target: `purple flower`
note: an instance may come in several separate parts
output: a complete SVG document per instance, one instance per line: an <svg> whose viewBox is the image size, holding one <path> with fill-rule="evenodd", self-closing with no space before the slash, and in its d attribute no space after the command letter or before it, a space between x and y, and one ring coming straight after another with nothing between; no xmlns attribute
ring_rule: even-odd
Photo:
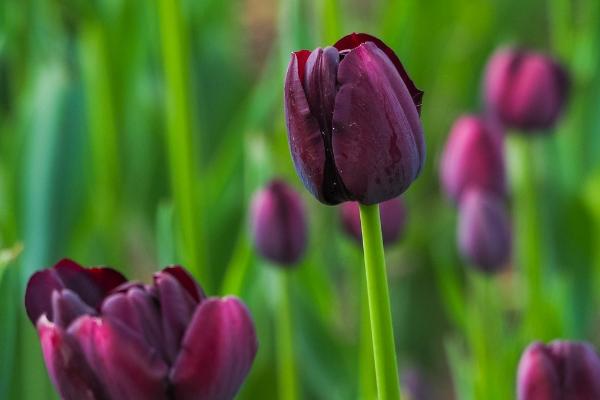
<svg viewBox="0 0 600 400"><path fill-rule="evenodd" d="M380 203L380 210L382 233L384 245L390 245L397 241L400 237L404 230L406 219L406 208L404 202L401 197L399 197ZM362 246L362 237L360 216L358 203L354 202L348 202L340 205L340 213L342 225L346 233L358 243Z"/></svg>
<svg viewBox="0 0 600 400"><path fill-rule="evenodd" d="M279 265L286 266L296 264L305 253L307 242L307 230L306 215L303 203L299 194L284 182L279 180L273 180L263 189L256 193L252 201L251 210L251 230L255 247L262 257Z"/></svg>
<svg viewBox="0 0 600 400"><path fill-rule="evenodd" d="M479 190L471 189L462 196L459 211L458 242L459 250L465 259L487 272L496 272L506 265L511 255L511 235L510 222L502 201L493 194Z"/></svg>
<svg viewBox="0 0 600 400"><path fill-rule="evenodd" d="M501 133L488 122L481 118L474 116L463 116L456 121L452 129L441 159L440 170L441 182L448 196L458 203L462 195L470 188L475 188L491 192L502 198L506 196L506 182Z"/></svg>
<svg viewBox="0 0 600 400"><path fill-rule="evenodd" d="M560 64L548 56L538 53L518 49L504 48L496 52L489 61L485 76L485 99L489 109L506 127L520 129L525 131L542 130L550 128L555 124L563 109L568 95L569 81L567 72Z"/></svg>
<svg viewBox="0 0 600 400"><path fill-rule="evenodd" d="M374 204L396 197L406 190L419 174L425 157L425 147L419 113L423 93L416 88L393 51L380 40L370 35L353 33L341 39L332 47L318 48L313 51L303 50L292 53L285 83L285 112L291 154L297 171L306 188L320 201L327 204L336 204L347 201L357 201L364 204Z"/></svg>
<svg viewBox="0 0 600 400"><path fill-rule="evenodd" d="M62 260L52 268L37 272L29 279L25 299L28 316L37 327L46 365L51 379L63 399L117 400L136 399L178 400L187 399L231 399L237 393L251 366L257 350L257 341L253 323L247 308L236 298L207 298L192 277L181 266L168 267L155 274L152 285L126 281L120 273L108 268L96 268L86 269L69 260Z"/></svg>
<svg viewBox="0 0 600 400"><path fill-rule="evenodd" d="M522 355L519 365L517 381L517 394L518 400L591 400L600 399L600 359L592 346L585 342L562 341L555 341L547 345L537 342L530 345Z"/></svg>

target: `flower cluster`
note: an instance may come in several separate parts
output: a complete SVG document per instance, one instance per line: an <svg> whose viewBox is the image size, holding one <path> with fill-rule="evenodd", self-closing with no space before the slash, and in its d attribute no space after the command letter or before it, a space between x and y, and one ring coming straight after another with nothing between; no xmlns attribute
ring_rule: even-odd
<svg viewBox="0 0 600 400"><path fill-rule="evenodd" d="M552 58L535 52L505 48L498 51L490 59L484 76L484 93L486 112L484 116L463 116L456 121L449 136L440 165L441 184L447 194L459 207L458 246L461 253L466 260L488 272L500 271L509 262L511 251L511 236L509 219L505 204L507 197L503 142L505 129L517 129L527 132L535 132L549 128L556 123L564 107L568 90L568 79L566 71Z"/></svg>
<svg viewBox="0 0 600 400"><path fill-rule="evenodd" d="M118 272L109 268L84 268L70 260L62 260L53 267L36 273L31 277L27 286L25 301L27 314L38 330L45 362L51 379L64 400L110 400L145 399L167 400L200 399L232 399L238 391L250 369L257 350L257 342L254 324L246 307L236 298L207 298L201 288L183 268L178 266L168 267L155 274L151 285L128 281Z"/></svg>

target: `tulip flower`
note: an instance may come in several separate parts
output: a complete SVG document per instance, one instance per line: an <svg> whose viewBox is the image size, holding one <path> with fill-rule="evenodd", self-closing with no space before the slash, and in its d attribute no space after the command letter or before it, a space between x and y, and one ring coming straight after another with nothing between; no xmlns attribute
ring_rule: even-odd
<svg viewBox="0 0 600 400"><path fill-rule="evenodd" d="M380 204L380 209L382 233L384 245L388 245L392 244L398 240L403 232L406 220L406 208L402 198L398 197L384 202ZM347 202L340 205L340 211L342 226L347 234L358 243L362 245L362 236L359 209L359 205L355 202Z"/></svg>
<svg viewBox="0 0 600 400"><path fill-rule="evenodd" d="M462 195L470 188L475 188L491 192L502 198L506 196L506 182L501 133L490 123L481 118L474 116L463 116L457 120L452 128L441 159L440 172L442 186L449 197L458 203Z"/></svg>
<svg viewBox="0 0 600 400"><path fill-rule="evenodd" d="M353 33L339 40L334 46L318 48L313 51L303 50L292 53L285 82L285 111L290 149L297 172L307 189L320 201L327 204L336 204L347 201L357 201L363 204L375 204L394 198L406 190L419 174L425 158L425 147L419 113L423 93L416 88L393 51L380 40L370 35Z"/></svg>
<svg viewBox="0 0 600 400"><path fill-rule="evenodd" d="M45 361L51 380L64 400L93 399L127 400L132 399L181 400L186 399L232 399L242 384L252 364L257 348L256 336L252 320L246 307L236 298L207 298L195 281L181 266L168 267L155 274L151 286L128 281L119 273L109 268L84 268L70 260L62 260L52 268L36 272L28 282L25 301L28 316L37 327Z"/></svg>
<svg viewBox="0 0 600 400"><path fill-rule="evenodd" d="M549 129L555 124L563 109L568 95L569 83L567 72L558 62L543 54L517 49L504 48L496 52L489 61L485 75L485 99L489 109L506 127L529 131Z"/></svg>
<svg viewBox="0 0 600 400"><path fill-rule="evenodd" d="M600 357L589 343L568 341L554 341L547 345L537 342L530 345L523 354L519 364L517 382L517 400L587 400L600 399Z"/></svg>
<svg viewBox="0 0 600 400"><path fill-rule="evenodd" d="M282 181L278 180L273 180L263 189L256 193L252 201L251 210L251 229L255 247L262 256L278 265L289 266L297 263L305 253L307 242L307 231L306 214L301 197L294 189Z"/></svg>
<svg viewBox="0 0 600 400"><path fill-rule="evenodd" d="M481 190L472 189L465 194L461 201L459 210L458 243L459 249L464 258L487 272L495 272L501 269L509 260L511 253L511 235L510 222L502 201L492 194Z"/></svg>

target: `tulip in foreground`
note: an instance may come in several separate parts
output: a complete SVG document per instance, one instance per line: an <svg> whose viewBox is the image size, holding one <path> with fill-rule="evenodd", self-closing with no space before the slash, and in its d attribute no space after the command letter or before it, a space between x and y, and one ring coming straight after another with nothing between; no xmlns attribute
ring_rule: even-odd
<svg viewBox="0 0 600 400"><path fill-rule="evenodd" d="M476 266L487 272L496 272L506 265L511 255L511 235L510 222L502 201L493 194L484 191L472 189L468 191L464 196L461 202L459 211L458 242L459 249L464 258Z"/></svg>
<svg viewBox="0 0 600 400"><path fill-rule="evenodd" d="M404 230L406 219L406 207L402 198L398 197L384 202L380 204L380 213L382 234L384 245L390 245L396 242L401 236ZM359 209L359 205L355 202L348 202L340 205L340 213L342 225L346 233L359 244L362 244L362 236Z"/></svg>
<svg viewBox="0 0 600 400"><path fill-rule="evenodd" d="M109 268L83 268L71 260L62 260L52 268L35 273L28 282L25 303L29 318L37 326L45 362L51 379L63 399L125 400L136 399L179 400L201 400L232 399L238 391L250 369L257 350L257 341L253 323L247 308L236 298L208 298L190 275L180 266L168 267L155 274L151 286L128 281L119 273Z"/></svg>
<svg viewBox="0 0 600 400"><path fill-rule="evenodd" d="M591 400L600 399L600 359L592 346L584 342L562 341L554 341L547 345L537 342L530 345L523 354L520 361L517 380L517 400Z"/></svg>
<svg viewBox="0 0 600 400"><path fill-rule="evenodd" d="M303 50L292 53L285 82L285 111L290 149L297 172L307 189L320 201L327 204L336 204L347 201L357 201L363 204L376 204L396 197L406 190L419 174L425 157L425 148L419 112L423 93L415 87L395 53L380 40L370 35L353 33L339 40L334 46L318 48L313 51Z"/></svg>
<svg viewBox="0 0 600 400"><path fill-rule="evenodd" d="M483 190L493 193L502 199L506 194L506 181L502 139L501 134L492 124L479 117L473 116L463 116L457 120L452 128L441 159L440 172L442 186L449 197L458 203L462 195L469 189L474 188Z"/></svg>
<svg viewBox="0 0 600 400"><path fill-rule="evenodd" d="M568 94L569 82L566 70L555 60L543 54L519 49L504 48L496 52L489 61L485 75L485 99L489 109L500 121L505 127L529 131L542 130L551 128L556 122L564 108Z"/></svg>
<svg viewBox="0 0 600 400"><path fill-rule="evenodd" d="M252 201L251 210L251 230L255 248L264 258L278 265L285 266L290 266L297 263L305 253L307 242L307 232L306 213L300 195L292 188L284 182L279 180L273 180L263 189L256 193Z"/></svg>

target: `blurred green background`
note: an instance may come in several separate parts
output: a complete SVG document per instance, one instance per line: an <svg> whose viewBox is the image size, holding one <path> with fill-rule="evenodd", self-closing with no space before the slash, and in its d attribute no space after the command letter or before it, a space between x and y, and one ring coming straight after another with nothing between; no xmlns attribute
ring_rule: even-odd
<svg viewBox="0 0 600 400"><path fill-rule="evenodd" d="M302 399L359 399L360 278L363 272L361 250L340 233L337 210L317 203L300 185L289 156L283 114L283 78L291 50L329 45L352 30L378 35L397 52L418 87L425 91L422 116L429 156L422 174L406 193L410 219L403 240L387 251L397 349L401 371L417 370L430 388L431 399L513 399L515 370L522 348L533 339L574 338L600 343L600 73L600 3L596 0L306 0L4 0L0 2L0 248L0 381L0 399L56 399L45 372L35 331L25 316L22 302L24 286L30 274L67 256L85 265L112 265L131 278L148 280L152 272L168 264L181 263L191 270L210 295L233 293L244 299L254 315L260 342L259 354L239 399L277 399L275 316L278 302L279 270L256 257L248 239L247 206L252 193L274 175L284 177L301 191L310 212L310 247L302 265L290 272L292 324ZM514 136L508 139L507 156L513 188L510 205L515 222L515 261L507 272L495 277L484 276L459 260L455 244L456 209L440 194L437 172L439 155L452 122L463 113L481 111L481 73L492 50L508 42L556 54L572 73L572 96L567 110L554 135L525 140ZM534 186L520 184L524 168L529 168Z"/></svg>

